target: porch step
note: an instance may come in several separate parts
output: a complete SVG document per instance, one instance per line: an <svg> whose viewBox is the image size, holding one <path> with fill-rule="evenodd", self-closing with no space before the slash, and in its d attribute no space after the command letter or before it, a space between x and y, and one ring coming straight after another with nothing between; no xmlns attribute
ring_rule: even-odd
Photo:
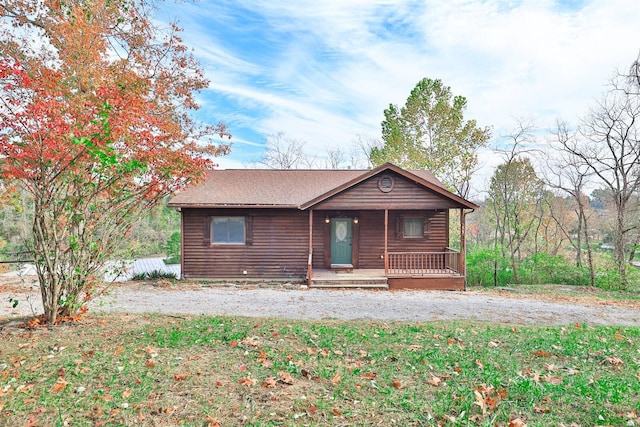
<svg viewBox="0 0 640 427"><path fill-rule="evenodd" d="M388 289L387 278L341 278L339 279L312 279L310 287L313 288L350 288L373 289Z"/></svg>

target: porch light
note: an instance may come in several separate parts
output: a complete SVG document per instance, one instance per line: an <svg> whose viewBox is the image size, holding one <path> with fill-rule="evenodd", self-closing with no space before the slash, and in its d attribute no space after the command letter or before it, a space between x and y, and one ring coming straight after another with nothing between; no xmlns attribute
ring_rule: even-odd
<svg viewBox="0 0 640 427"><path fill-rule="evenodd" d="M359 220L358 217L356 217L353 219L353 223L355 224L358 224Z"/></svg>
<svg viewBox="0 0 640 427"><path fill-rule="evenodd" d="M330 223L330 219L329 216L326 216L324 221L325 221L326 224L329 224Z"/></svg>

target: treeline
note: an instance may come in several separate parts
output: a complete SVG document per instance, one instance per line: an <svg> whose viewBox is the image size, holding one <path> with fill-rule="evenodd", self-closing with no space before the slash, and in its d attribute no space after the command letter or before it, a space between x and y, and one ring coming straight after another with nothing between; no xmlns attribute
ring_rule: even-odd
<svg viewBox="0 0 640 427"><path fill-rule="evenodd" d="M163 256L173 263L179 262L180 246L180 214L174 209L165 206L170 199L169 197L152 209L145 211L122 241L116 253L109 255L109 259L132 259L153 256ZM15 192L10 202L5 204L0 211L0 259L19 259L16 253L29 250L31 241L33 218L33 211L30 199Z"/></svg>

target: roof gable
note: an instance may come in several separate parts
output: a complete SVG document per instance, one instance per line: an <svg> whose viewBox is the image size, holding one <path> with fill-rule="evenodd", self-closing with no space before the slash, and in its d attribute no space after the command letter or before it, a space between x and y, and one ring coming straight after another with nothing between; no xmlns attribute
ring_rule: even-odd
<svg viewBox="0 0 640 427"><path fill-rule="evenodd" d="M476 209L478 206L448 191L440 181L436 179L430 171L423 170L419 171L408 171L398 167L390 163L385 163L347 182L340 186L336 187L321 195L301 205L299 208L304 210L320 204L366 181L390 171L409 181L413 182L422 188L428 190L445 199L453 203L445 208L460 207Z"/></svg>

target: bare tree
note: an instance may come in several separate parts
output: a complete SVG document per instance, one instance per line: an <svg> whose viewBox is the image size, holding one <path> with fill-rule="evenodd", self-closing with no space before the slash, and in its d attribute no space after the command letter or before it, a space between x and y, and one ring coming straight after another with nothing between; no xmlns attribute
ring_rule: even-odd
<svg viewBox="0 0 640 427"><path fill-rule="evenodd" d="M304 148L306 141L299 139L288 138L285 133L281 131L275 134L268 135L266 141L266 148L262 158L257 162L272 169L296 169L306 165L305 163L308 159L304 152Z"/></svg>
<svg viewBox="0 0 640 427"><path fill-rule="evenodd" d="M555 212L552 208L551 213L552 217L560 227L574 249L576 254L575 258L576 266L581 267L583 263L583 244L586 249L587 265L589 269L591 287L595 286L595 269L591 239L590 224L591 213L587 197L585 193L585 188L593 174L591 168L585 163L583 159L572 152L571 148L576 146L576 133L569 130L566 122L558 120L556 124L556 128L553 132L560 146L554 156L549 156L548 161L549 168L546 178L547 185L567 195L571 200L572 209L576 216L575 234L565 223L562 217L562 212Z"/></svg>
<svg viewBox="0 0 640 427"><path fill-rule="evenodd" d="M346 159L346 153L339 147L333 148L326 146L326 167L329 169L340 169L344 163Z"/></svg>
<svg viewBox="0 0 640 427"><path fill-rule="evenodd" d="M358 135L356 141L355 139L351 155L351 161L352 165L360 165L363 158L367 168L373 167L374 163L371 157L371 153L376 149L380 149L384 144L380 139L373 137L369 137L361 135Z"/></svg>
<svg viewBox="0 0 640 427"><path fill-rule="evenodd" d="M640 95L640 52L637 57L631 65L627 74L621 74L621 76L627 84L626 90L631 94Z"/></svg>
<svg viewBox="0 0 640 427"><path fill-rule="evenodd" d="M579 131L581 138L567 141L563 148L569 153L584 163L602 185L612 193L615 212L614 241L614 258L620 278L620 287L625 289L628 284L626 252L631 242L638 240L638 226L632 219L634 213L638 208L635 195L640 189L640 97L633 85L634 81L625 76L619 76L611 82L610 88L584 119Z"/></svg>

